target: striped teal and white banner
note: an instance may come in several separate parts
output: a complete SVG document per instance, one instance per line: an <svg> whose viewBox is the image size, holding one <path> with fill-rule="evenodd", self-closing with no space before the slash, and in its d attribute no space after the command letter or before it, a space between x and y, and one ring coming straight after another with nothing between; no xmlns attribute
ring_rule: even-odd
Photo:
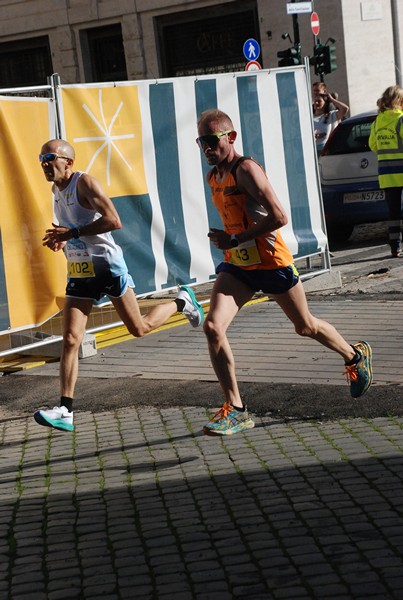
<svg viewBox="0 0 403 600"><path fill-rule="evenodd" d="M62 86L62 130L65 136L76 148L77 158L90 147L85 163L78 165L98 177L116 205L125 227L114 236L122 247L139 295L159 291L184 283L204 283L214 277L215 265L221 261L222 253L210 244L207 234L210 227L221 227L220 219L212 203L205 177L208 168L196 142L198 117L203 110L217 107L229 114L238 133L236 148L241 154L253 156L264 168L289 216L289 222L282 232L295 258L307 257L323 252L326 246L311 120L311 108L305 67L292 69L180 78L169 80Z"/></svg>
<svg viewBox="0 0 403 600"><path fill-rule="evenodd" d="M51 187L45 179L37 159L42 143L55 136L56 118L63 136L75 146L77 158L74 168L88 171L98 179L117 207L123 223L123 229L113 234L122 247L139 295L162 291L183 283L202 284L215 277L215 267L223 256L209 241L207 234L211 226L221 228L221 222L213 205L205 178L208 168L196 142L198 116L206 109L218 107L229 114L238 133L236 147L240 153L253 156L265 169L289 217L289 222L282 232L295 258L309 257L327 251L312 129L310 98L305 67L289 69L148 81L57 86L56 102L33 98L0 98L0 139L3 150L3 194L0 226L0 333L20 330L41 325L59 311L63 302L66 272L63 253L53 254L41 245L43 234L52 221L52 202ZM12 164L24 164L25 177L16 180L14 171L8 168Z"/></svg>

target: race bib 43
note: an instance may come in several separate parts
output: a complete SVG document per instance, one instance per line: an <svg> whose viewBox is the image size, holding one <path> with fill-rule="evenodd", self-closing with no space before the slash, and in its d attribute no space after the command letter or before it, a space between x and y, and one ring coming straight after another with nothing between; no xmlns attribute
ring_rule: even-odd
<svg viewBox="0 0 403 600"><path fill-rule="evenodd" d="M237 247L230 250L231 258L231 263L233 264L243 266L241 265L249 266L259 264L261 263L261 259L255 240L250 240L252 241L245 242L241 244Z"/></svg>

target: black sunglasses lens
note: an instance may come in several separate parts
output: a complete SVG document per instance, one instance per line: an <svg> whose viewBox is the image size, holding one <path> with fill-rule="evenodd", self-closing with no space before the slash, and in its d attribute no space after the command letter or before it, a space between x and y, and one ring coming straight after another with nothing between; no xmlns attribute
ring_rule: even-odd
<svg viewBox="0 0 403 600"><path fill-rule="evenodd" d="M198 138L199 142L199 144L202 148L209 147L212 149L214 149L218 146L219 140L218 136L212 135L204 135L206 136L201 136Z"/></svg>
<svg viewBox="0 0 403 600"><path fill-rule="evenodd" d="M57 154L53 153L47 153L39 156L41 162L45 161L47 162L51 162L55 160L57 158Z"/></svg>

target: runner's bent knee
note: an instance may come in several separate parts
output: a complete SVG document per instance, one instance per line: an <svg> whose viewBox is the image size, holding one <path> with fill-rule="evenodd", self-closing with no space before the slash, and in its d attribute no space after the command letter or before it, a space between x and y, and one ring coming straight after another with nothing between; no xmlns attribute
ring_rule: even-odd
<svg viewBox="0 0 403 600"><path fill-rule="evenodd" d="M63 337L63 344L65 348L73 349L79 347L82 341L84 334L84 332L76 332L71 330L67 330L69 331L66 331Z"/></svg>
<svg viewBox="0 0 403 600"><path fill-rule="evenodd" d="M316 320L312 320L306 321L299 323L294 323L295 331L298 335L304 337L312 337L316 335L318 331Z"/></svg>
<svg viewBox="0 0 403 600"><path fill-rule="evenodd" d="M226 333L227 327L218 323L218 322L207 317L203 325L203 329L205 334L210 341L218 340L223 337L225 337Z"/></svg>

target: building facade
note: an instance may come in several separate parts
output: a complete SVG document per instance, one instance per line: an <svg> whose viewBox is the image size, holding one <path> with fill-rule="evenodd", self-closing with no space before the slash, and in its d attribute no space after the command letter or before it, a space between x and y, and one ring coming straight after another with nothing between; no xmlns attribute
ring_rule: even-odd
<svg viewBox="0 0 403 600"><path fill-rule="evenodd" d="M261 54L257 59L263 68L276 68L278 64L277 52L289 48L299 39L303 56L312 56L314 44L319 40L313 36L309 13L288 14L287 7L298 2L279 0L118 0L52 0L50 9L47 0L15 0L7 3L0 0L2 15L0 23L0 89L5 89L46 84L48 75L58 72L63 83L77 83L150 79L245 70L247 62L242 50L246 39L253 38L260 44ZM338 91L340 99L350 104L352 114L375 108L377 99L386 87L397 82L401 85L402 46L400 34L403 26L403 0L317 0L310 5L319 14L320 26L319 38L323 44L333 37L336 41L337 69L325 78L330 91ZM312 80L317 80L312 67Z"/></svg>

